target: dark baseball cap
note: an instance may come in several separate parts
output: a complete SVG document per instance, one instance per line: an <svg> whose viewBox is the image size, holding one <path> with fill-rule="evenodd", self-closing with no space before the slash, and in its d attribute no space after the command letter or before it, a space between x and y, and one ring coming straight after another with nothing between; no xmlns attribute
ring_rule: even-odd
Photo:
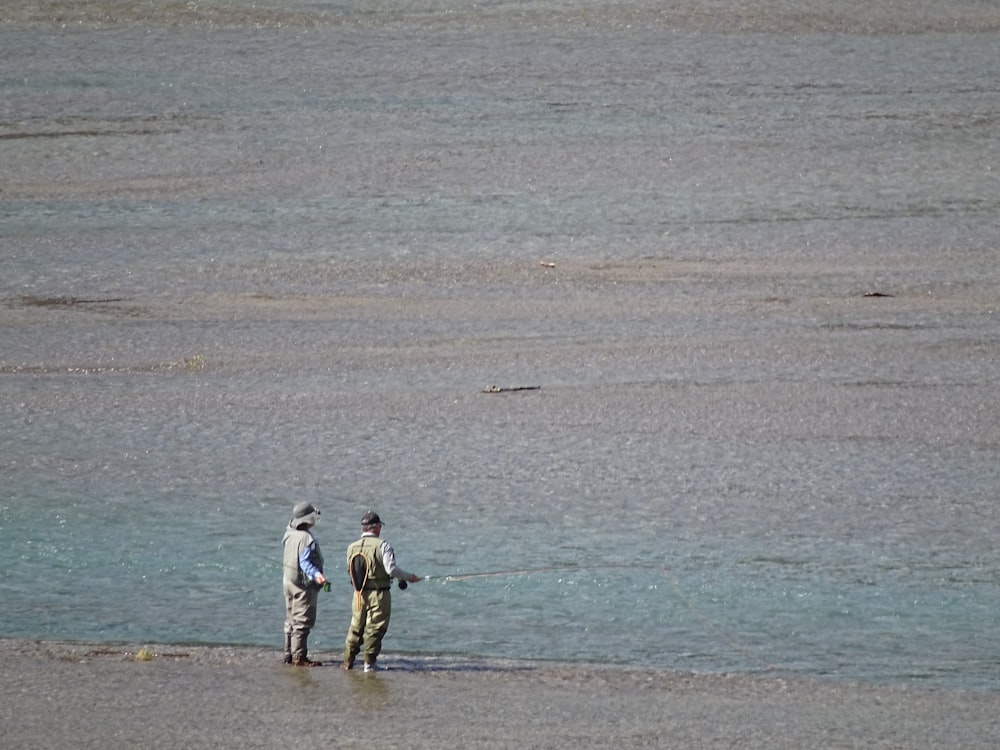
<svg viewBox="0 0 1000 750"><path fill-rule="evenodd" d="M378 514L372 511L368 511L361 519L361 525L364 526L383 525L381 520Z"/></svg>

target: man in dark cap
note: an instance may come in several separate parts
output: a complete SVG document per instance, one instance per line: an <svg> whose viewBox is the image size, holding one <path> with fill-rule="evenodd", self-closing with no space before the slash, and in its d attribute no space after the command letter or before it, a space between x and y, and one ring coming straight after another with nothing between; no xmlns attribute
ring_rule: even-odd
<svg viewBox="0 0 1000 750"><path fill-rule="evenodd" d="M326 581L323 571L323 558L318 544L310 530L319 521L320 513L311 503L302 502L295 505L283 539L284 552L283 559L283 586L286 608L286 617L284 625L285 641L285 663L300 666L321 666L320 662L313 661L308 658L307 638L316 621L318 592Z"/></svg>
<svg viewBox="0 0 1000 750"><path fill-rule="evenodd" d="M362 537L349 546L347 553L348 570L355 590L352 608L352 619L346 638L343 668L348 670L353 668L357 655L364 649L364 672L377 671L376 660L381 650L382 641L388 630L391 612L391 600L390 589L392 577L399 579L401 587L405 587L403 582L415 583L421 580L419 576L405 571L397 566L394 552L389 542L379 537L383 525L377 513L370 511L361 519Z"/></svg>

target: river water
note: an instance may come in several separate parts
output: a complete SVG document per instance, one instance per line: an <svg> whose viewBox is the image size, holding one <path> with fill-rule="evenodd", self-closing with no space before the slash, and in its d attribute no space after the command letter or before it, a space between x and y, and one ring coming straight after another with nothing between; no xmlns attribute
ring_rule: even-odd
<svg viewBox="0 0 1000 750"><path fill-rule="evenodd" d="M385 661L445 656L609 663L703 673L760 673L999 690L1000 312L1000 12L982 3L797 2L737 3L546 2L156 3L100 1L29 4L0 10L0 635L42 639L275 646L281 647L280 538L294 502L309 499L324 511L316 533L334 572L366 509L379 510L402 566L431 578L396 596ZM350 584L336 573L311 641L314 655L339 653L349 616Z"/></svg>

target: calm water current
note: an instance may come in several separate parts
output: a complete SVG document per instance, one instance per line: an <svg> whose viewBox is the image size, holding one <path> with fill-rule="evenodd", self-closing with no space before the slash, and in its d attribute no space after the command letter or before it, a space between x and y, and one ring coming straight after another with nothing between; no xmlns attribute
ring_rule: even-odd
<svg viewBox="0 0 1000 750"><path fill-rule="evenodd" d="M118 642L245 644L281 648L280 538L294 501L312 500L324 513L316 534L335 572L365 510L378 509L403 567L432 578L396 595L386 655L540 659L707 672L761 672L1000 690L1000 12L983 3L870 2L666 3L623 2L151 3L17 3L0 21L0 636ZM336 575L310 644L320 656L341 650L351 600L346 575Z"/></svg>

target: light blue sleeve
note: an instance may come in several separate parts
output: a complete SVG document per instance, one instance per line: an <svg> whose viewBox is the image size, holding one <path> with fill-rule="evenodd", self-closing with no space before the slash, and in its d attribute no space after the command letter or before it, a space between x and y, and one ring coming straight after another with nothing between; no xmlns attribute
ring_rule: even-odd
<svg viewBox="0 0 1000 750"><path fill-rule="evenodd" d="M313 564L312 559L312 552L314 547L314 543L306 546L300 553L298 562L300 568L307 579L311 581L315 581L317 577L322 571Z"/></svg>

